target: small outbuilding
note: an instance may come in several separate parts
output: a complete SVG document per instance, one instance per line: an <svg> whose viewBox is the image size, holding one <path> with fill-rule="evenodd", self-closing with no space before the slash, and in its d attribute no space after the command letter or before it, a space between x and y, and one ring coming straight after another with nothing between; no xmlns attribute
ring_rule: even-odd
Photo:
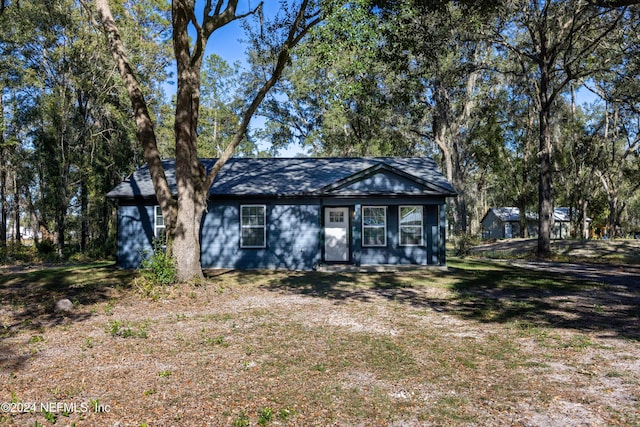
<svg viewBox="0 0 640 427"><path fill-rule="evenodd" d="M205 268L312 270L323 264L339 263L357 265L402 264L445 265L445 214L446 198L456 196L455 190L442 174L432 159L420 158L266 158L259 159L233 158L223 166L209 189L207 210L201 224L201 265ZM144 166L136 171L106 195L118 201L117 264L123 268L136 268L151 249L153 240L165 233L161 210L157 203L148 167ZM175 160L165 160L163 164L171 188L175 190ZM216 159L207 159L202 162L209 171Z"/></svg>
<svg viewBox="0 0 640 427"><path fill-rule="evenodd" d="M482 233L482 239L506 239L521 237L521 220L519 207L499 207L489 209L481 221ZM552 239L564 239L570 237L571 227L569 208L565 207L554 208L554 218L552 234ZM538 233L537 214L532 212L526 212L526 221L529 237L537 237Z"/></svg>

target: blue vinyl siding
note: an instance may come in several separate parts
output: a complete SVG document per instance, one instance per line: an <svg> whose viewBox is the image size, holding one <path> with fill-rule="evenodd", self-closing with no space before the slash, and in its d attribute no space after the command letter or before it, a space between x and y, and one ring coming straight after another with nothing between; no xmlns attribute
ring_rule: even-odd
<svg viewBox="0 0 640 427"><path fill-rule="evenodd" d="M445 231L444 214L444 198L424 197L412 198L364 198L286 199L278 200L260 199L212 200L203 218L201 233L201 262L203 268L311 270L323 262L323 239L322 212L325 206L341 206L350 208L350 262L356 265L395 264L445 265L444 236ZM154 205L124 205L118 207L118 266L125 268L138 268L145 251L150 251L153 234ZM240 205L258 204L266 206L266 248L241 248ZM387 213L387 243L385 247L362 247L362 206L385 206ZM423 246L399 246L399 205L406 206L423 205Z"/></svg>
<svg viewBox="0 0 640 427"><path fill-rule="evenodd" d="M387 247L363 247L360 240L354 240L353 249L358 254L353 258L358 260L360 265L393 264L411 264L424 265L433 264L437 265L441 264L440 254L434 253L433 242L433 226L439 227L439 218L438 205L423 205L423 238L424 244L419 246L400 246L399 237L399 213L398 206L421 205L421 202L411 201L401 203L397 202L387 205Z"/></svg>
<svg viewBox="0 0 640 427"><path fill-rule="evenodd" d="M154 233L153 227L154 215L154 205L120 205L118 208L118 216L117 263L121 268L134 269L139 267L145 253L150 253L152 249L152 244Z"/></svg>
<svg viewBox="0 0 640 427"><path fill-rule="evenodd" d="M201 235L201 259L203 268L268 269L279 268L297 270L310 270L320 263L320 204L305 204L293 201L266 203L267 244L265 248L240 248L240 229L239 208L244 202L217 202L210 203L208 211L204 218Z"/></svg>

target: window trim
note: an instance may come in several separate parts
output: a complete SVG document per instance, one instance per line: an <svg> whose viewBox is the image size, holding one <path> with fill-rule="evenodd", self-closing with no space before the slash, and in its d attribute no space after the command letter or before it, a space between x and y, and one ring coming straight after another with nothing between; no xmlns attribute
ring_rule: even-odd
<svg viewBox="0 0 640 427"><path fill-rule="evenodd" d="M240 247L244 249L255 249L266 248L267 241L266 238L267 221L266 214L266 204L248 204L246 205L240 205L239 215L240 229ZM256 208L254 207L262 208L263 212L263 225L243 225L243 208ZM245 245L243 241L243 230L246 228L252 229L256 229L263 228L263 245Z"/></svg>
<svg viewBox="0 0 640 427"><path fill-rule="evenodd" d="M417 247L424 246L424 209L423 205L400 205L398 208L398 242L399 246L404 247ZM402 227L417 227L417 225L402 225L402 208L419 208L421 213L420 218L420 243L416 244L410 244L402 243Z"/></svg>
<svg viewBox="0 0 640 427"><path fill-rule="evenodd" d="M388 222L387 211L387 206L362 206L362 247L387 247L387 226ZM383 209L384 215L384 225L366 225L364 220L365 216L365 209L371 209L369 208L378 209ZM365 228L383 228L384 232L383 234L384 240L384 244L369 244L365 243Z"/></svg>
<svg viewBox="0 0 640 427"><path fill-rule="evenodd" d="M158 205L154 205L154 217L153 221L154 233L154 239L160 239L164 240L166 237L166 227L162 213L161 207ZM162 218L162 225L158 225L158 218ZM159 234L159 230L164 230L162 235Z"/></svg>

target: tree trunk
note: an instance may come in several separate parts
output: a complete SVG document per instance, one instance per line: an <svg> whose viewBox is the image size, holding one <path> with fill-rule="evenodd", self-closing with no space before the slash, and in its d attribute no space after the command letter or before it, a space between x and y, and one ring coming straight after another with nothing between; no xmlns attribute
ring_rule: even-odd
<svg viewBox="0 0 640 427"><path fill-rule="evenodd" d="M21 243L21 234L20 227L21 229L20 212L20 197L18 184L17 177L17 171L14 171L13 177L14 201L13 199L14 204L13 209L14 207L14 216L15 230L14 241L19 244Z"/></svg>
<svg viewBox="0 0 640 427"><path fill-rule="evenodd" d="M549 124L550 116L550 106L543 104L540 113L540 130L539 179L538 240L537 255L544 258L549 257L551 253L551 233L553 225L553 197L552 174L551 147L551 132Z"/></svg>
<svg viewBox="0 0 640 427"><path fill-rule="evenodd" d="M581 228L581 239L589 239L589 224L587 215L588 201L585 197L580 202L580 206Z"/></svg>
<svg viewBox="0 0 640 427"><path fill-rule="evenodd" d="M538 65L540 73L538 93L539 109L539 151L538 155L539 173L538 194L539 198L538 213L538 240L536 255L545 259L551 255L551 233L553 225L553 205L552 164L551 123L552 95L550 96L551 70L552 66L547 50L546 28L540 28L538 36L540 37L538 50L539 54Z"/></svg>
<svg viewBox="0 0 640 427"><path fill-rule="evenodd" d="M64 211L61 205L56 208L56 242L57 252L58 258L62 258L64 255L65 240L66 222L66 208Z"/></svg>
<svg viewBox="0 0 640 427"><path fill-rule="evenodd" d="M29 188L25 188L25 196L26 208L28 212L31 224L31 228L33 233L34 239L34 245L37 246L39 242L40 222L37 216L36 211Z"/></svg>
<svg viewBox="0 0 640 427"><path fill-rule="evenodd" d="M80 250L84 254L87 248L88 234L89 225L88 202L88 192L85 179L84 177L80 183L80 192L81 210L80 214L81 220L81 227Z"/></svg>
<svg viewBox="0 0 640 427"><path fill-rule="evenodd" d="M172 6L174 51L178 67L175 121L174 125L176 148L176 174L178 198L177 222L174 235L169 237L172 242L172 253L176 261L178 280L185 281L203 277L200 260L200 223L203 215L208 188L204 188L205 171L197 155L197 131L200 97L200 79L201 57L192 60L190 53L190 39L187 29L190 18L184 6L175 2Z"/></svg>
<svg viewBox="0 0 640 427"><path fill-rule="evenodd" d="M6 151L4 137L4 108L2 100L2 90L0 90L0 212L0 247L6 247L7 241L7 204L6 195L7 177L6 164L7 166L6 157Z"/></svg>
<svg viewBox="0 0 640 427"><path fill-rule="evenodd" d="M7 241L7 198L6 194L7 182L7 176L5 154L5 147L0 144L0 202L1 206L0 227L0 247L6 247ZM0 141L1 144L4 141Z"/></svg>
<svg viewBox="0 0 640 427"><path fill-rule="evenodd" d="M158 149L153 125L144 96L126 55L119 31L116 25L107 0L95 0L96 8L108 40L108 46L120 73L132 105L136 124L136 138L143 148L145 160L148 164L155 193L162 211L167 233L171 233L175 227L177 210L177 206L171 194Z"/></svg>

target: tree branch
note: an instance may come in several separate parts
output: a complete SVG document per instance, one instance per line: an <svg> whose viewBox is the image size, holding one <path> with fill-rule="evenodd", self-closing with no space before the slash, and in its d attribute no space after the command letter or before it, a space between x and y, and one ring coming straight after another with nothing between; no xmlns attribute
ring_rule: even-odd
<svg viewBox="0 0 640 427"><path fill-rule="evenodd" d="M136 124L136 138L143 148L145 159L149 167L153 185L167 225L167 230L171 230L175 225L175 219L176 205L169 188L160 156L153 125L143 93L127 57L121 37L107 0L95 0L96 9L108 42L108 46L123 80L132 105Z"/></svg>
<svg viewBox="0 0 640 427"><path fill-rule="evenodd" d="M253 14L262 9L263 5L262 1L253 9L244 14L236 15L236 11L238 0L231 0L223 12L222 9L222 1L220 0L217 4L213 15L210 14L211 10L211 6L210 2L205 8L202 26L204 30L204 35L207 40L215 30L233 21L242 19Z"/></svg>
<svg viewBox="0 0 640 427"><path fill-rule="evenodd" d="M305 14L308 4L308 0L304 0L300 6L298 13L288 33L287 39L282 43L272 75L260 88L243 116L241 123L232 141L226 148L209 172L205 184L205 188L209 188L218 172L231 157L238 146L244 138L251 119L268 92L279 80L290 57L291 50L310 30L314 26L323 20L319 13L310 15L317 17L302 28L299 28L302 24L305 18Z"/></svg>
<svg viewBox="0 0 640 427"><path fill-rule="evenodd" d="M617 8L629 6L636 5L640 4L640 0L589 0L589 3L595 6L607 8Z"/></svg>

